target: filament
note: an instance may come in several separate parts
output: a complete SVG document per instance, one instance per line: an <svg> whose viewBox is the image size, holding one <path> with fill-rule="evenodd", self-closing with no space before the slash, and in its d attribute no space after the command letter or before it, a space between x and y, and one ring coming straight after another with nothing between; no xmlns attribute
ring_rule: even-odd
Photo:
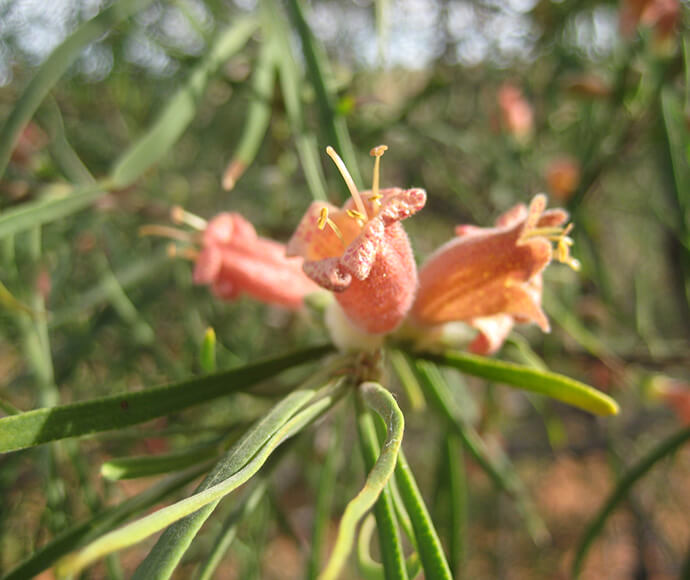
<svg viewBox="0 0 690 580"><path fill-rule="evenodd" d="M328 146L326 149L326 153L332 158L343 178L348 188L353 199L358 212L364 216L364 221L368 220L367 212L361 197L351 176L344 163L332 147Z"/></svg>

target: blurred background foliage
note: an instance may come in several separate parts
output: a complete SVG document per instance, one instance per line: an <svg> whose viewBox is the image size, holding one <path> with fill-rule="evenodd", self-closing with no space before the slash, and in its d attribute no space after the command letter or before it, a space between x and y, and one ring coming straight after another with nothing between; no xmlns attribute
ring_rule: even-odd
<svg viewBox="0 0 690 580"><path fill-rule="evenodd" d="M382 185L424 186L430 197L421 215L405 223L419 261L450 236L457 223L491 224L501 212L541 191L571 212L581 273L554 266L546 273L544 306L554 330L548 335L520 326L500 356L541 365L580 378L617 398L622 414L604 422L563 406L467 380L462 412L489 445L511 456L551 535L535 545L517 516L513 505L469 459L464 466L467 495L462 574L466 578L567 578L577 540L626 467L690 419L690 184L688 3L667 1L413 0L278 2L173 0L149 2L87 43L41 103L19 140L0 182L0 219L49 200L62 199L111 174L117 159L153 125L222 33L241 19L254 19L243 40L195 98L193 114L167 148L144 147L142 174L110 184L82 210L0 238L0 398L7 413L136 389L201 373L199 354L208 325L216 331L218 368L225 369L326 338L313 312L290 313L245 299L225 304L192 283L190 262L167 256L164 241L138 235L141 225L167 222L173 204L207 218L221 211L241 211L264 236L287 241L311 199L325 197L337 203L346 193L322 151L330 144L341 152L360 187L370 186L370 147L386 142ZM255 418L269 406L265 399L240 394L133 429L0 457L0 571L8 569L70 523L143 489L138 480L114 483L101 479L94 467L110 457L168 452L207 440L226 425ZM689 450L681 449L633 488L592 551L583 578L671 578L690 568ZM244 526L218 577L301 578L319 479L333 427L331 419L294 443L290 461L281 463L266 498ZM36 70L65 38L112 3L98 0L33 0L0 0L0 119L8 119ZM449 534L443 430L401 397L407 420L408 454L442 533ZM340 442L335 462L341 471L334 515L356 491L360 480L346 465L353 447L349 436ZM233 506L222 504L177 573L189 577ZM146 552L145 544L94 570L92 577L128 577ZM521 101L529 120L512 119L505 102ZM26 317L24 307L50 316Z"/></svg>

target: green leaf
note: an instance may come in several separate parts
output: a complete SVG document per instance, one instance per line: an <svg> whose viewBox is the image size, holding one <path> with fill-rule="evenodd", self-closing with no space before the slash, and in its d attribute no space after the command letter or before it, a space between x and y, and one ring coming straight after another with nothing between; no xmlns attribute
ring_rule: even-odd
<svg viewBox="0 0 690 580"><path fill-rule="evenodd" d="M22 204L17 207L0 214L0 238L6 237L46 223L60 219L88 207L91 203L103 195L108 186L106 181L74 188L67 194L56 195L52 194L38 200Z"/></svg>
<svg viewBox="0 0 690 580"><path fill-rule="evenodd" d="M357 495L347 505L339 525L337 537L327 565L320 576L321 580L333 580L338 577L353 546L357 524L374 505L394 471L399 449L402 441L404 426L404 418L393 396L380 385L368 381L359 386L364 403L383 418L387 427L387 437L380 454L368 475L364 486Z"/></svg>
<svg viewBox="0 0 690 580"><path fill-rule="evenodd" d="M269 127L271 118L271 108L274 91L276 71L276 59L274 42L268 40L262 43L256 65L252 76L251 89L252 98L250 102L243 131L233 157L228 166L223 177L223 188L231 191L241 176L254 160Z"/></svg>
<svg viewBox="0 0 690 580"><path fill-rule="evenodd" d="M218 68L245 45L258 25L254 18L239 18L234 25L221 32L200 63L195 67L187 81L168 102L153 126L117 160L111 172L111 178L116 188L123 188L134 182L148 169L166 155L173 145L180 137L195 115L208 81Z"/></svg>
<svg viewBox="0 0 690 580"><path fill-rule="evenodd" d="M407 579L407 570L398 525L395 514L390 486L386 484L374 506L374 513L378 533L379 545L385 580ZM371 470L374 466L380 451L373 419L363 406L362 402L357 400L357 423L360 445L366 469Z"/></svg>
<svg viewBox="0 0 690 580"><path fill-rule="evenodd" d="M181 470L196 464L210 460L218 456L220 452L220 445L216 443L197 446L187 449L165 454L117 458L103 463L100 470L102 477L111 481L148 477Z"/></svg>
<svg viewBox="0 0 690 580"><path fill-rule="evenodd" d="M632 486L648 472L657 462L673 453L681 446L690 440L690 426L667 438L644 456L624 474L608 497L583 534L576 551L572 566L573 579L579 576L586 556L592 544L602 531L608 518L616 508L627 496Z"/></svg>
<svg viewBox="0 0 690 580"><path fill-rule="evenodd" d="M277 404L240 439L216 465L213 470L198 487L195 493L202 492L222 482L238 472L270 439L297 412L314 397L316 391L303 388L290 394ZM176 522L165 531L143 562L137 567L132 580L168 578L172 573L201 527L221 500L210 503L194 513Z"/></svg>
<svg viewBox="0 0 690 580"><path fill-rule="evenodd" d="M331 434L328 448L319 477L315 502L313 526L312 531L311 548L308 558L306 576L307 580L312 580L316 578L321 567L321 562L323 547L327 540L326 536L331 519L331 513L335 486L342 442L343 422L343 413L340 412Z"/></svg>
<svg viewBox="0 0 690 580"><path fill-rule="evenodd" d="M0 178L4 173L16 141L21 132L32 117L45 97L86 45L96 40L110 30L114 25L146 7L152 0L122 0L113 4L92 19L82 25L56 48L41 65L35 75L29 83L0 131Z"/></svg>
<svg viewBox="0 0 690 580"><path fill-rule="evenodd" d="M125 427L178 411L249 387L284 370L321 357L333 348L328 345L315 347L258 362L224 372L133 392L128 392L78 403L39 409L0 419L0 452L12 451L56 440Z"/></svg>
<svg viewBox="0 0 690 580"><path fill-rule="evenodd" d="M450 569L447 561L437 532L434 526L423 498L408 464L401 449L399 454L398 461L395 471L395 477L403 502L411 520L417 543L417 547L425 574L427 578L452 580Z"/></svg>
<svg viewBox="0 0 690 580"><path fill-rule="evenodd" d="M371 538L376 524L375 518L370 514L364 521L360 529L357 544L357 555L358 567L363 580L385 580L385 577L383 565L372 558L370 551ZM416 578L422 569L418 554L414 552L405 561L407 576L410 578Z"/></svg>
<svg viewBox="0 0 690 580"><path fill-rule="evenodd" d="M461 352L452 351L439 354L427 353L414 353L419 357L436 362L442 365L455 368L465 373L537 393L542 394L599 415L610 415L619 413L619 406L614 400L597 390L585 384L565 376L551 372Z"/></svg>
<svg viewBox="0 0 690 580"><path fill-rule="evenodd" d="M227 518L206 560L195 577L198 580L211 580L216 569L223 557L230 547L236 536L239 524L251 515L265 495L268 486L266 480L261 480L256 485L245 502Z"/></svg>
<svg viewBox="0 0 690 580"><path fill-rule="evenodd" d="M448 422L449 426L460 438L466 448L499 489L504 491L515 500L517 508L525 521L527 529L535 544L542 545L549 537L548 530L536 511L515 469L505 454L499 454L495 457L489 452L480 436L464 419L460 409L451 396L448 387L439 370L434 364L424 361L417 361L415 367L428 400Z"/></svg>
<svg viewBox="0 0 690 580"><path fill-rule="evenodd" d="M56 566L56 575L60 578L71 578L99 558L137 543L177 521L214 502L218 501L244 483L254 475L278 446L283 442L296 434L317 418L339 400L344 392L342 382L294 416L277 431L251 460L238 471L220 482L172 505L168 506L134 522L107 534L78 551L63 558Z"/></svg>
<svg viewBox="0 0 690 580"><path fill-rule="evenodd" d="M126 500L118 505L108 508L90 519L67 529L37 550L26 559L3 576L1 580L24 580L32 577L47 569L62 556L75 549L89 539L97 536L111 529L132 515L147 509L161 501L165 497L187 484L203 473L209 467L205 465L166 478L139 494Z"/></svg>

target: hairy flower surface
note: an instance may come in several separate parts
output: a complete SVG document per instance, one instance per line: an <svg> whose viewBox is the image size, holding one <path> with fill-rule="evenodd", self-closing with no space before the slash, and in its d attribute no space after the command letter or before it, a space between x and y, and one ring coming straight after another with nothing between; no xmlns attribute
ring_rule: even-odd
<svg viewBox="0 0 690 580"><path fill-rule="evenodd" d="M570 238L566 237L569 229L561 227L567 220L568 214L562 209L546 210L546 195L536 195L528 208L523 205L515 206L498 219L495 227L460 226L456 229L457 237L440 248L427 259L420 272L418 293L411 314L413 323L423 326L430 326L455 321L467 322L480 332L470 347L474 352L485 354L497 351L515 323L535 323L545 332L549 332L549 323L541 307L542 272L553 256L577 269L578 264L569 254Z"/></svg>
<svg viewBox="0 0 690 580"><path fill-rule="evenodd" d="M302 272L302 259L286 257L284 245L269 239L259 237L251 223L237 213L221 213L209 222L202 235L202 248L196 259L193 281L198 284L209 284L214 294L220 298L230 300L244 293L263 302L294 308L301 306L304 296L317 290L317 286Z"/></svg>
<svg viewBox="0 0 690 580"><path fill-rule="evenodd" d="M420 210L426 202L426 192L421 189L378 188L378 161L386 147L382 146L371 151L377 157L372 190L359 193L342 162L332 149L327 150L336 162L353 196L341 209L324 202L314 202L307 211L287 246L288 255L304 257L304 272L320 286L334 292L337 301L347 317L355 326L367 333L383 334L394 330L406 315L413 301L417 285L417 270L407 235L399 222Z"/></svg>

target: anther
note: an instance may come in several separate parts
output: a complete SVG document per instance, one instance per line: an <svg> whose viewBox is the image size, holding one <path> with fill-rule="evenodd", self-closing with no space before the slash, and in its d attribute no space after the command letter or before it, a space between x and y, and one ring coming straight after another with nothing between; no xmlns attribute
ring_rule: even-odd
<svg viewBox="0 0 690 580"><path fill-rule="evenodd" d="M342 160L331 146L326 147L326 153L331 157L341 174L353 198L356 208L364 217L365 222L368 218L364 204L353 180L343 161Z"/></svg>
<svg viewBox="0 0 690 580"><path fill-rule="evenodd" d="M380 159L388 148L386 145L379 145L379 146L372 148L369 155L376 157L375 162L373 174L372 188L372 192L373 196L378 196L379 192Z"/></svg>
<svg viewBox="0 0 690 580"><path fill-rule="evenodd" d="M177 224L185 224L197 230L202 231L206 229L207 225L207 221L200 217L185 210L180 206L176 205L171 208L170 216L172 221Z"/></svg>
<svg viewBox="0 0 690 580"><path fill-rule="evenodd" d="M364 225L366 219L364 215L362 215L359 211L350 209L349 209L345 211L349 217L354 219L359 223L360 227Z"/></svg>
<svg viewBox="0 0 690 580"><path fill-rule="evenodd" d="M333 220L328 216L328 209L325 207L321 209L319 217L317 221L317 226L320 230L324 230L327 224L344 245L344 239L340 230Z"/></svg>

